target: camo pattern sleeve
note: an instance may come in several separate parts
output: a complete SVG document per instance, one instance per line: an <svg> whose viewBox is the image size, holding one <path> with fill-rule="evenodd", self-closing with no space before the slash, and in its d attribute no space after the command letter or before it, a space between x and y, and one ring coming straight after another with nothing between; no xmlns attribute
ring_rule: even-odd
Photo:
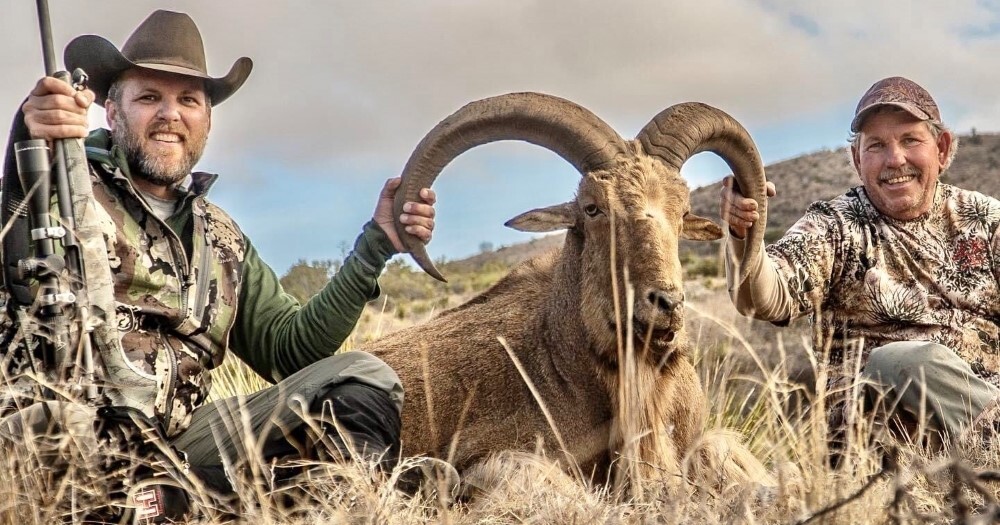
<svg viewBox="0 0 1000 525"><path fill-rule="evenodd" d="M840 247L838 220L829 203L821 202L812 205L801 219L777 242L765 248L764 255L756 261L745 261L740 257L745 245L742 240L730 237L727 266L730 294L739 312L752 318L783 324L813 312L816 304L820 303L831 280L831 275L840 269L838 254ZM745 283L735 283L739 264L756 264Z"/></svg>
<svg viewBox="0 0 1000 525"><path fill-rule="evenodd" d="M843 217L838 201L816 202L810 205L803 217L798 220L781 239L766 248L766 253L773 262L777 274L790 300L786 320L795 319L815 312L817 307L822 308L832 281L843 271L845 243L843 237Z"/></svg>

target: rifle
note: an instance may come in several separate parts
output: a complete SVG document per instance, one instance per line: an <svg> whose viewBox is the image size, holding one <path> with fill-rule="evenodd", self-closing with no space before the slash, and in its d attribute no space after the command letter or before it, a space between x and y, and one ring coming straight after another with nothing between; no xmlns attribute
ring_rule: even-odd
<svg viewBox="0 0 1000 525"><path fill-rule="evenodd" d="M116 325L104 321L115 312L112 280L102 224L93 192L89 169L81 139L53 140L51 162L48 142L39 138L15 142L14 149L20 187L4 178L5 214L14 210L15 225L4 239L4 277L27 349L32 369L59 387L66 387L63 396L90 404L101 396L97 383L98 351L105 354L120 347ZM47 0L36 0L46 76L58 78L81 90L85 88L86 74L78 69L71 75L64 71L56 72L49 13ZM58 213L58 224L51 224L52 199ZM43 388L43 397L53 399L56 393L50 388ZM34 298L30 293L31 278L39 284ZM32 349L35 343L42 361L38 367ZM29 218L30 232L24 224L25 216ZM34 243L33 247L28 244L26 232Z"/></svg>

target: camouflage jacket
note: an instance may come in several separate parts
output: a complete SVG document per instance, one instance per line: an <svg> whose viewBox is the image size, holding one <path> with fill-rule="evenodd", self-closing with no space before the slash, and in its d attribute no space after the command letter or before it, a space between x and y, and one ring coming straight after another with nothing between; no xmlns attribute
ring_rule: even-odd
<svg viewBox="0 0 1000 525"><path fill-rule="evenodd" d="M112 146L106 130L96 130L87 140L87 155L91 165L94 195L115 226L115 236L108 239L108 254L114 280L118 327L125 359L102 357L105 370L104 379L112 383L111 403L136 407L159 419L170 436L187 428L192 410L204 403L211 385L209 371L220 363L229 349L269 381L277 381L335 352L352 330L366 302L378 296L377 277L394 250L377 225L368 224L341 269L323 291L303 306L282 291L277 275L261 259L247 237L224 211L204 198L217 176L195 172L174 213L166 222L156 218L134 188L121 152ZM26 371L22 352L6 348L4 358L7 373L14 378Z"/></svg>
<svg viewBox="0 0 1000 525"><path fill-rule="evenodd" d="M781 322L807 315L821 323L820 332L831 345L831 364L865 362L869 351L888 342L911 340L936 342L951 348L972 367L976 374L994 385L1000 385L1000 251L1000 202L988 196L938 183L932 208L925 216L909 221L898 221L880 214L860 186L833 200L811 204L805 215L778 241L767 247L755 284L733 292L738 309L761 319ZM739 241L730 241L731 253L743 253Z"/></svg>

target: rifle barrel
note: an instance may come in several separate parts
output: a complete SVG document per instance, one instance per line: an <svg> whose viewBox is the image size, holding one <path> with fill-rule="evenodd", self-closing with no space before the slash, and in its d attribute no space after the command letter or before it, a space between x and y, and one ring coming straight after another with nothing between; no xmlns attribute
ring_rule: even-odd
<svg viewBox="0 0 1000 525"><path fill-rule="evenodd" d="M57 69L53 47L53 38L51 28L49 9L47 0L36 0L41 39L44 64L46 76L52 76Z"/></svg>

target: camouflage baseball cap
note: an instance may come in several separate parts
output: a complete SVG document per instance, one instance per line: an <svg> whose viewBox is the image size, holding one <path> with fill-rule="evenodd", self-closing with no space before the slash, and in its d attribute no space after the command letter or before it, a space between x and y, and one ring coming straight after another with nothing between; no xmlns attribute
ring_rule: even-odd
<svg viewBox="0 0 1000 525"><path fill-rule="evenodd" d="M855 133L859 132L863 121L875 108L886 105L890 105L899 107L921 120L930 120L940 123L941 119L938 107L929 93L919 85L908 79L901 77L891 77L880 80L871 86L858 103L853 121L851 123L851 131Z"/></svg>

